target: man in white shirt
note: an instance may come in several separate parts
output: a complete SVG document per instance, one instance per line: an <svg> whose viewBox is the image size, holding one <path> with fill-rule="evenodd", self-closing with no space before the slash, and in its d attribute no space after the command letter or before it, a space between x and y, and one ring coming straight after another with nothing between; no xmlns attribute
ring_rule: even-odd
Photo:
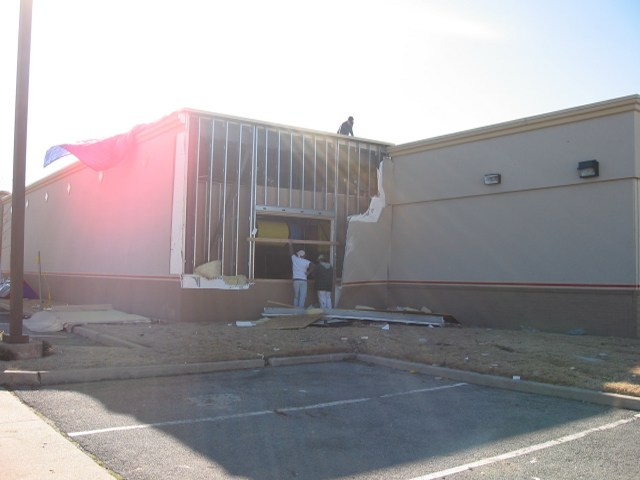
<svg viewBox="0 0 640 480"><path fill-rule="evenodd" d="M290 239L288 245L292 263L292 270L293 290L294 298L293 305L297 307L305 308L305 304L307 291L307 277L313 270L314 264L305 258L305 254L304 250L300 250L295 254L293 250L292 241Z"/></svg>

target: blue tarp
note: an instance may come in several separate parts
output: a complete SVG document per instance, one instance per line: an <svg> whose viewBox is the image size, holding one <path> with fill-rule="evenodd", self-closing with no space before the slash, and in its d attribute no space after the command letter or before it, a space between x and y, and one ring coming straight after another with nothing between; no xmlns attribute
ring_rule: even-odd
<svg viewBox="0 0 640 480"><path fill-rule="evenodd" d="M34 291L26 281L23 281L23 298L30 299L37 299L39 298L38 294ZM11 279L7 278L0 283L0 298L10 298L10 280Z"/></svg>

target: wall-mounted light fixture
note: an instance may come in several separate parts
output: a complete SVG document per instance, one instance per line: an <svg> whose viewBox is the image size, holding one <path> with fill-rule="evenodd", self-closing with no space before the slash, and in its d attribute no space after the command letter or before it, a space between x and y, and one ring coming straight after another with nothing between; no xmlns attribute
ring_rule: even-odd
<svg viewBox="0 0 640 480"><path fill-rule="evenodd" d="M587 161L583 161L579 162L577 170L580 178L584 178L599 177L599 162L596 160L589 160Z"/></svg>
<svg viewBox="0 0 640 480"><path fill-rule="evenodd" d="M483 180L485 185L491 185L500 184L501 182L501 174L493 173L491 174L485 174Z"/></svg>

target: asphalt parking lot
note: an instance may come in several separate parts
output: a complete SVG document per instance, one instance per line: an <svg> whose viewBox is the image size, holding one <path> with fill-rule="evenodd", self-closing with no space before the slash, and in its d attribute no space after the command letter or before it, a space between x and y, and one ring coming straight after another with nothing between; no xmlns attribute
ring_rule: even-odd
<svg viewBox="0 0 640 480"><path fill-rule="evenodd" d="M637 412L539 395L495 389L357 362L336 362L185 376L76 384L16 392L20 398L53 422L58 429L125 479L334 479L338 478L420 480L443 478L535 479L636 478L640 424Z"/></svg>

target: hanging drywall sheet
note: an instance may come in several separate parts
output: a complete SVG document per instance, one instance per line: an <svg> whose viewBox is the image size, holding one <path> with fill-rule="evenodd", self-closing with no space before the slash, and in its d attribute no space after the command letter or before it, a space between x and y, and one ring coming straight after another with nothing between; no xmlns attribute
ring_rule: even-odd
<svg viewBox="0 0 640 480"><path fill-rule="evenodd" d="M344 262L342 277L342 284L346 285L353 282L387 281L391 253L389 249L391 242L392 216L392 209L388 207L385 192L383 188L384 176L393 174L392 165L389 161L384 160L378 169L378 195L372 199L368 210L364 214L351 216L348 223Z"/></svg>

